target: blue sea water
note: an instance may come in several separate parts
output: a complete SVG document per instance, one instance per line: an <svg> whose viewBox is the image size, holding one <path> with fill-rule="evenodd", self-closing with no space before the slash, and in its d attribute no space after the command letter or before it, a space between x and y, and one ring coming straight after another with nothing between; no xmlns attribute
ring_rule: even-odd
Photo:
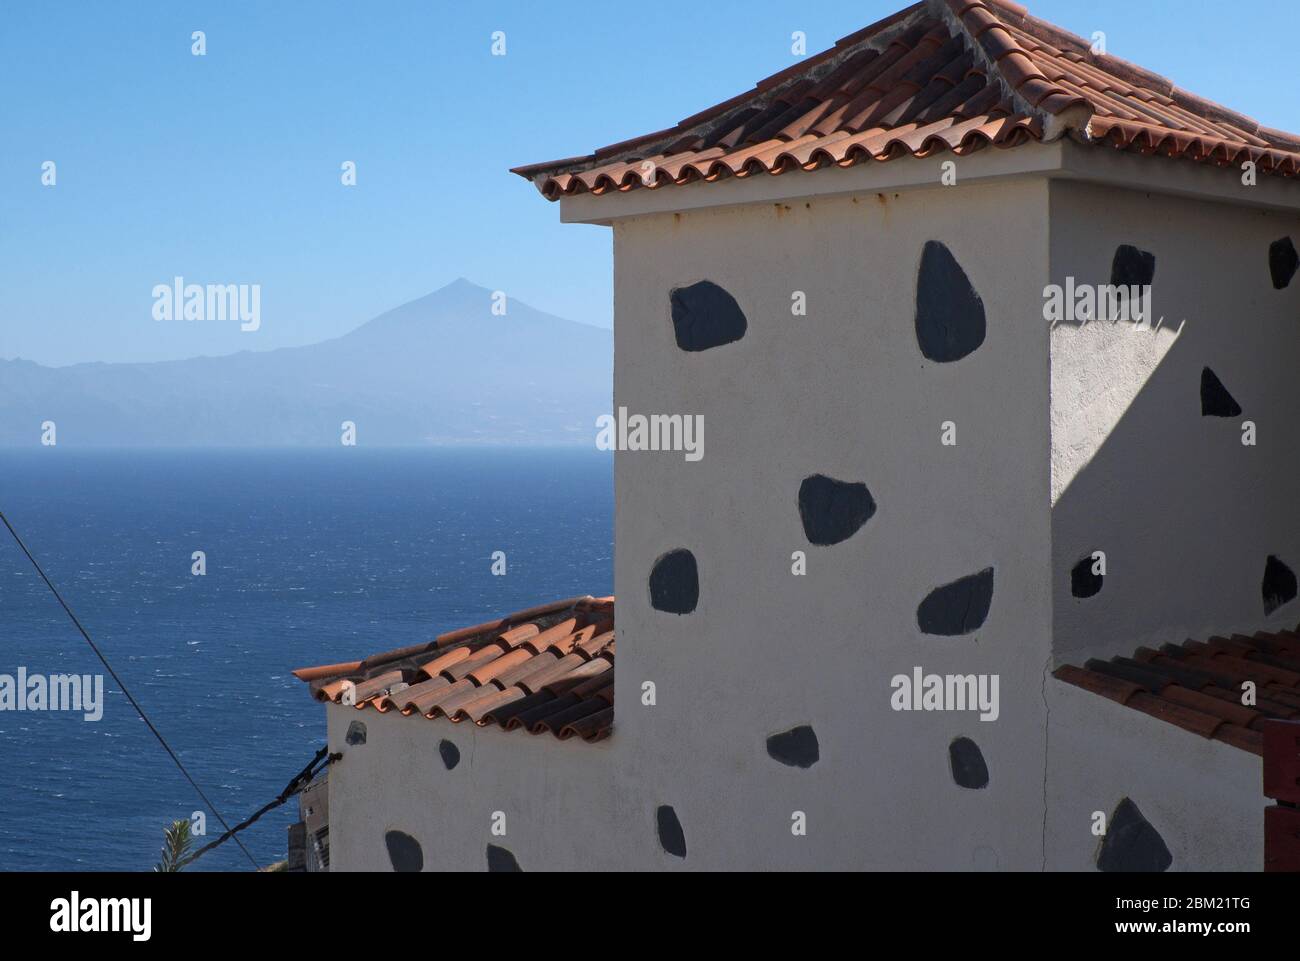
<svg viewBox="0 0 1300 961"><path fill-rule="evenodd" d="M590 450L374 450L342 448L310 451L0 451L0 509L4 510L126 684L231 824L272 799L325 741L324 710L290 674L292 668L351 659L430 639L438 633L564 596L612 593L612 458ZM77 713L0 711L0 870L149 870L158 858L165 825L205 808L110 678L106 676L103 720L88 723ZM0 674L104 673L101 665L11 539L0 528ZM262 865L284 858L287 826L297 818L295 800L240 835ZM251 865L231 842L198 861L192 870L248 870ZM207 575L191 575L192 553L206 552ZM492 552L506 552L506 575L491 574ZM209 840L222 830L207 810Z"/></svg>

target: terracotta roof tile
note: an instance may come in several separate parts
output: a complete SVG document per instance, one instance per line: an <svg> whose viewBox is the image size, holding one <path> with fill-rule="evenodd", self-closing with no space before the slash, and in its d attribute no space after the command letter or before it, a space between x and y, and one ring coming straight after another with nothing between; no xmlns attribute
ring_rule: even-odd
<svg viewBox="0 0 1300 961"><path fill-rule="evenodd" d="M496 685L501 688L513 686L520 680L527 678L537 673L543 666L555 663L561 655L549 649L542 652L537 653L528 659L503 671L495 680Z"/></svg>
<svg viewBox="0 0 1300 961"><path fill-rule="evenodd" d="M1165 644L1159 651L1140 646L1133 655L1091 660L1083 667L1063 666L1054 673L1054 677L1198 734L1262 756L1264 749L1263 734L1266 719L1300 719L1300 636L1290 630L1246 636L1214 637L1205 642L1189 640L1180 645ZM1255 683L1255 704L1242 704L1244 682Z"/></svg>
<svg viewBox="0 0 1300 961"><path fill-rule="evenodd" d="M471 652L469 647L460 647L443 653L432 660L422 664L420 668L421 673L430 678L440 675L443 671L451 668L467 659Z"/></svg>
<svg viewBox="0 0 1300 961"><path fill-rule="evenodd" d="M555 682L567 679L577 671L588 663L588 659L580 653L574 652L550 664L542 666L537 672L528 675L516 682L517 686L529 693L534 693Z"/></svg>
<svg viewBox="0 0 1300 961"><path fill-rule="evenodd" d="M319 700L336 700L343 690L350 682L344 678L331 678L318 686L314 686L312 692L314 697ZM318 681L324 678L318 674L315 676L299 676L302 681ZM309 669L302 669L305 675L309 672L319 672L324 668L313 668Z"/></svg>
<svg viewBox="0 0 1300 961"><path fill-rule="evenodd" d="M1176 87L1164 77L1114 56L1092 53L1090 42L1035 17L1008 0L926 0L841 40L832 48L772 75L749 91L686 118L676 126L596 150L589 155L514 168L551 200L588 191L594 195L751 176L806 171L950 151L958 157L990 145L1007 148L1068 135L1080 143L1235 167L1251 159L1261 172L1289 177L1300 175L1300 137L1262 126L1253 119Z"/></svg>
<svg viewBox="0 0 1300 961"><path fill-rule="evenodd" d="M1264 691L1266 697L1274 701L1300 711L1300 691L1293 689L1284 688L1275 684L1270 684Z"/></svg>
<svg viewBox="0 0 1300 961"><path fill-rule="evenodd" d="M513 686L500 691L489 685L481 694L479 698L462 706L454 720L461 720L468 719L477 723L483 720L484 716L493 710L520 699L526 696L523 691Z"/></svg>
<svg viewBox="0 0 1300 961"><path fill-rule="evenodd" d="M482 687L475 685L466 679L466 686L452 695L439 700L427 714L454 719L462 708L481 698L484 693Z"/></svg>
<svg viewBox="0 0 1300 961"><path fill-rule="evenodd" d="M601 740L613 732L614 598L585 596L536 607L496 620L445 633L431 642L391 651L362 660L294 670L318 700L344 704L350 689L358 710L391 711L512 730L525 729L535 734L549 733L559 739Z"/></svg>
<svg viewBox="0 0 1300 961"><path fill-rule="evenodd" d="M551 733L564 740L564 730L586 717L603 712L607 706L601 698L593 698L586 701L580 701L565 710L550 714L536 722L533 728L533 733Z"/></svg>
<svg viewBox="0 0 1300 961"><path fill-rule="evenodd" d="M388 671L376 676L355 682L355 694L358 703L363 700L378 695L387 694L393 685L405 682L402 671Z"/></svg>
<svg viewBox="0 0 1300 961"><path fill-rule="evenodd" d="M1135 694L1142 690L1138 686L1127 681L1099 674L1083 669L1067 665L1058 669L1053 675L1057 678L1118 702L1124 704Z"/></svg>
<svg viewBox="0 0 1300 961"><path fill-rule="evenodd" d="M583 641L575 646L578 651L589 659L597 655L609 644L614 640L614 633L611 629Z"/></svg>
<svg viewBox="0 0 1300 961"><path fill-rule="evenodd" d="M1224 722L1218 718L1178 704L1163 698L1143 693L1139 693L1129 700L1128 706L1207 738L1211 738Z"/></svg>
<svg viewBox="0 0 1300 961"><path fill-rule="evenodd" d="M361 667L361 661L353 661L328 665L324 665L314 668L302 669L299 675L300 680L311 681L327 678L336 677L344 673L356 671Z"/></svg>
<svg viewBox="0 0 1300 961"><path fill-rule="evenodd" d="M498 657L467 675L480 687L511 669L529 661L535 656L535 652L528 648L522 647Z"/></svg>
<svg viewBox="0 0 1300 961"><path fill-rule="evenodd" d="M1215 739L1262 757L1264 752L1262 733L1256 730L1244 728L1233 725L1225 725L1216 732Z"/></svg>
<svg viewBox="0 0 1300 961"><path fill-rule="evenodd" d="M452 684L443 677L438 677L415 684L389 696L388 704L407 714L418 712L423 713L431 709L438 693Z"/></svg>
<svg viewBox="0 0 1300 961"><path fill-rule="evenodd" d="M572 646L572 638L575 633L588 629L587 625L580 625L577 618L572 617L564 619L543 631L534 634L524 642L526 647L534 654L539 653L556 644L560 644L568 639L568 647Z"/></svg>
<svg viewBox="0 0 1300 961"><path fill-rule="evenodd" d="M525 713L542 704L556 701L556 696L550 691L543 691L536 694L528 695L515 699L508 703L494 707L483 715L482 723L496 724L508 730L513 730L510 724L517 716ZM515 688L511 689L523 694L522 690Z"/></svg>
<svg viewBox="0 0 1300 961"><path fill-rule="evenodd" d="M559 732L559 736L564 740L575 735L586 740L593 740L593 734L605 729L613 723L614 708L612 706L604 710L571 723Z"/></svg>
<svg viewBox="0 0 1300 961"><path fill-rule="evenodd" d="M420 705L426 717L438 717L441 713L441 706L445 703L460 703L464 694L479 690L467 677L453 682L446 686L438 689L425 698ZM359 710L364 709L368 704L359 700L355 707Z"/></svg>

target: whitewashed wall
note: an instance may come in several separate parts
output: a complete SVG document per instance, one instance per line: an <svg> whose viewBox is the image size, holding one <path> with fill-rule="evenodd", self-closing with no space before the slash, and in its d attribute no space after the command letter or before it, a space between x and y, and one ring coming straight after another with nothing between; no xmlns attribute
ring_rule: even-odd
<svg viewBox="0 0 1300 961"><path fill-rule="evenodd" d="M1294 628L1300 620L1300 603L1292 602L1266 618L1260 591L1268 555L1276 555L1300 573L1300 520L1295 483L1300 454L1300 276L1286 290L1274 290L1268 265L1269 244L1289 234L1300 246L1300 216L1056 180L1051 187L1051 282L1107 283L1116 246L1129 243L1156 255L1153 314L1166 320L1161 333L1133 332L1131 325L1059 325L1052 334L1053 593L1057 660L1079 664L1084 657L1130 653L1137 647L1277 627ZM1082 600L1071 594L1070 569L1093 549L1106 551L1108 575L1099 594ZM1200 394L1201 370L1209 366L1243 409L1239 418L1202 417ZM1256 423L1258 446L1242 446L1242 424ZM1170 334L1186 319L1181 335Z"/></svg>
<svg viewBox="0 0 1300 961"><path fill-rule="evenodd" d="M1039 307L1048 251L1045 180L851 196L634 218L615 224L615 401L633 412L703 413L707 451L699 464L665 453L625 453L616 457L616 583L619 627L618 744L634 777L632 804L671 803L683 824L689 852L684 866L703 868L1029 868L1042 863L1043 682L1051 631L1047 328ZM988 330L984 346L955 364L927 362L917 346L913 308L922 247L932 239L947 245L984 301ZM890 707L890 678L918 666L939 672L1000 674L1001 718L984 724L970 714L896 713ZM677 349L668 310L669 289L707 278L735 296L750 323L742 341L694 354ZM801 480L816 473L867 484L878 506L877 515L847 542L827 548L807 544L796 503ZM985 626L969 637L929 637L917 628L917 606L932 588L992 565L996 569L993 604ZM698 610L680 617L651 609L646 581L656 557L676 547L695 552L702 582ZM765 752L767 736L805 723L814 727L821 759L807 770L782 766ZM991 777L984 790L961 789L950 774L948 747L957 736L971 737L982 749ZM647 679L657 684L658 706L641 707L637 696ZM791 812L807 812L808 836L791 837ZM807 551L808 576L791 576L791 553ZM958 446L940 445L941 423L956 422ZM808 294L808 316L790 315L795 290Z"/></svg>
<svg viewBox="0 0 1300 961"><path fill-rule="evenodd" d="M1094 869L1097 846L1090 815L1130 796L1169 846L1176 868L1258 868L1262 843L1257 759L1051 680L1054 664L1263 622L1258 589L1265 554L1300 552L1300 520L1284 496L1297 435L1293 384L1300 287L1278 295L1267 281L1267 244L1296 227L1268 214L1032 179L632 216L615 221L615 403L639 414L703 414L705 457L694 464L673 451L616 455L617 726L613 739L594 746L330 706L330 746L348 755L330 774L333 868L390 870L384 832L399 829L420 841L426 870L483 870L488 843L508 849L523 869ZM1051 334L1041 312L1043 284L1070 274L1104 283L1119 242L1157 253L1156 312L1190 323L1181 338L1062 328ZM923 358L913 330L917 269L928 240L946 244L983 300L988 324L984 346L953 364ZM999 675L1000 719L986 724L972 714L894 712L890 679L919 666L928 672ZM878 512L853 538L828 548L807 543L796 500L802 479L817 473L868 484ZM744 309L749 329L740 341L693 354L676 346L668 294L703 279L722 285ZM988 620L969 637L929 637L917 627L917 605L935 587L991 566L996 584ZM675 548L693 551L699 568L699 604L689 615L653 610L647 582L656 558ZM1218 372L1260 429L1260 448L1240 450L1238 425L1199 417L1199 374L1206 363ZM767 754L766 738L802 724L815 729L821 756L809 769L783 766ZM1069 566L1099 544L1108 550L1109 574L1101 595L1084 602L1070 597ZM976 741L990 771L985 789L957 786L947 750L957 736ZM656 809L671 805L685 833L686 858L665 853L656 835ZM344 733L355 718L367 722L367 744L348 748ZM457 745L462 761L447 771L437 748L444 737ZM792 292L807 294L808 316L791 315ZM956 422L958 445L940 445L943 422ZM807 576L792 575L792 551L806 552ZM806 816L807 836L791 834L792 813ZM490 833L495 811L506 814L506 836ZM643 683L654 682L656 705L642 705Z"/></svg>

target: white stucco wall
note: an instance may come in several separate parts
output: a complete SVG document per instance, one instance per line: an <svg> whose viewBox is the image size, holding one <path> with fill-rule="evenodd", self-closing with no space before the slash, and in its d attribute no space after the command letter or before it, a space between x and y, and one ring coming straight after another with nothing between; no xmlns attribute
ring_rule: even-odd
<svg viewBox="0 0 1300 961"><path fill-rule="evenodd" d="M634 412L703 414L707 451L698 464L671 453L620 453L616 459L616 591L618 595L617 739L636 768L636 797L674 805L686 832L689 868L1029 868L1042 863L1043 677L1050 640L1047 328L1037 320L1047 254L1046 181L1038 180L638 217L615 223L615 403ZM984 346L958 363L939 365L922 358L914 329L914 299L921 249L929 239L946 243L983 299L989 326ZM984 724L970 714L897 713L890 709L890 678L918 666L937 673L995 673L1001 676L1001 718ZM678 350L669 316L669 290L707 278L735 296L750 322L742 341L695 354ZM800 481L815 473L868 484L879 509L852 539L830 548L807 544L796 505ZM931 589L989 566L997 568L991 616L973 636L941 639L920 633L916 607ZM701 592L697 611L680 617L651 609L646 581L656 557L673 548L690 548L699 563ZM822 759L807 771L782 766L766 755L765 737L801 724L814 727ZM991 774L986 790L960 789L949 772L948 743L964 734L980 745ZM657 684L658 706L641 707L638 692L647 679ZM791 811L808 813L808 837L791 837ZM940 446L940 424L956 421L958 446ZM791 552L807 551L808 575L791 576ZM791 316L791 295L807 292L808 317Z"/></svg>
<svg viewBox="0 0 1300 961"><path fill-rule="evenodd" d="M343 760L329 769L331 871L392 871L384 838L388 830L400 830L420 841L426 871L485 871L488 843L510 850L523 870L614 870L629 867L623 848L613 844L623 803L614 778L612 740L593 745L578 741L560 742L523 733L402 715L340 705L326 705L330 750L345 752ZM460 752L460 761L449 771L438 753L441 739L450 740ZM349 724L359 720L366 725L366 744L353 746L345 743ZM505 836L492 834L494 813L504 813Z"/></svg>
<svg viewBox="0 0 1300 961"><path fill-rule="evenodd" d="M1294 602L1265 618L1260 592L1266 559L1272 553L1300 572L1300 520L1294 478L1300 441L1300 378L1300 278L1282 291L1274 290L1268 267L1269 244L1289 234L1300 244L1300 215L1063 181L1051 186L1051 282L1107 284L1116 246L1129 243L1156 255L1153 314L1166 320L1160 333L1134 332L1129 324L1057 325L1051 340L1054 636L1058 663L1131 652L1135 647L1297 625L1300 604ZM1098 596L1078 600L1070 594L1070 569L1094 549L1106 551L1108 575ZM1201 370L1209 366L1244 410L1236 419L1201 416ZM1241 445L1244 420L1257 424L1258 446ZM1170 334L1186 319L1181 335Z"/></svg>
<svg viewBox="0 0 1300 961"><path fill-rule="evenodd" d="M1255 755L1197 735L1053 678L1045 691L1050 705L1045 869L1088 872L1094 868L1102 839L1093 834L1094 812L1103 812L1108 822L1121 801L1127 796L1162 838L1172 857L1169 871L1261 871L1263 866L1263 811L1261 761Z"/></svg>
<svg viewBox="0 0 1300 961"><path fill-rule="evenodd" d="M383 836L392 827L419 839L429 868L483 870L487 843L505 846L527 868L750 869L827 868L966 869L1037 868L1042 861L1043 677L1050 650L1047 331L1035 318L1047 261L1047 185L1038 180L633 217L616 223L616 404L636 413L703 414L704 460L691 464L679 453L620 452L616 458L617 724L614 738L595 746L329 706L331 747L347 754L331 773L332 862L336 870L390 869ZM988 328L984 346L959 362L941 365L923 359L914 330L915 288L923 244L932 239L947 245L984 301ZM973 713L899 713L890 709L891 678L919 666L927 672L1000 675L1000 718L990 724ZM737 297L750 325L742 341L699 354L677 348L670 316L670 290L709 278ZM861 532L833 548L809 545L800 522L797 495L804 478L817 473L867 484L879 508ZM924 636L917 625L917 606L932 589L992 565L996 570L992 609L983 627L965 638ZM696 612L679 616L651 609L646 581L657 556L681 546L696 554L702 592ZM767 755L766 737L805 723L816 730L821 759L809 769L788 768ZM979 744L991 775L985 790L961 789L950 774L948 744L961 735ZM674 807L687 841L685 860L664 853L656 837L655 810L661 803ZM436 749L443 736L458 744L463 760L447 772ZM346 746L346 728L356 718L368 724L366 745ZM507 838L489 834L493 811L507 812ZM957 447L940 445L942 422L957 422ZM791 316L791 295L806 292L808 316ZM790 572L795 550L807 552L807 576ZM806 837L790 831L796 810L807 815ZM640 702L645 680L656 683L657 704Z"/></svg>
<svg viewBox="0 0 1300 961"><path fill-rule="evenodd" d="M1280 294L1268 283L1267 244L1300 228L1282 215L1034 178L631 215L615 219L615 404L633 413L703 415L705 457L690 463L678 452L620 452L616 457L617 727L613 738L596 746L329 706L330 746L347 754L330 774L333 869L390 870L383 833L396 828L420 840L427 870L483 870L488 843L509 849L527 869L1095 869L1092 815L1131 797L1169 846L1176 869L1259 868L1262 842L1259 760L1054 680L1045 673L1058 663L1263 624L1259 585L1266 554L1300 558L1300 518L1286 500L1290 452L1296 448L1294 379L1300 283ZM1174 326L1188 318L1182 337L1048 326L1042 315L1044 284L1067 276L1103 284L1121 242L1157 254L1155 310ZM983 299L988 325L984 346L955 364L934 364L920 355L913 323L918 263L927 240L944 242ZM990 724L971 714L892 711L890 678L919 666L928 673L998 674L1001 717ZM857 535L831 548L807 543L796 504L801 480L816 473L868 484L878 511ZM742 340L696 354L676 347L668 293L706 278L733 294L749 321ZM917 604L934 588L992 565L997 574L989 619L968 637L927 637L916 625ZM699 563L700 599L695 612L679 616L652 609L646 580L657 557L686 547ZM1200 417L1199 371L1211 365L1259 427L1260 447L1241 448L1239 423ZM821 758L809 769L785 767L767 755L766 737L803 724L816 730ZM979 744L991 776L984 790L959 788L949 769L948 745L961 735ZM1069 570L1081 555L1099 547L1109 554L1104 591L1086 602L1070 597ZM686 834L687 858L666 855L656 839L655 809L672 805ZM458 745L462 761L448 772L436 749L442 737ZM367 744L348 748L345 729L356 718L368 724ZM940 444L942 422L957 423L957 447ZM807 576L791 574L791 552L807 552ZM791 315L792 292L807 294L808 316ZM792 812L807 816L807 836L791 835ZM506 813L506 837L490 833L494 811ZM642 705L644 682L656 684L656 705ZM1288 606L1272 622L1293 624L1300 616Z"/></svg>

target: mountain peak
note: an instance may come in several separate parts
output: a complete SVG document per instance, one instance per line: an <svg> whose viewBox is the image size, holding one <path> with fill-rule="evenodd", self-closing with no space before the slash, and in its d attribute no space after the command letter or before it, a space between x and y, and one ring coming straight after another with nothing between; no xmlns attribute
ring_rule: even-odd
<svg viewBox="0 0 1300 961"><path fill-rule="evenodd" d="M481 292L490 292L489 289L477 284L462 276L434 292L434 295L446 292L454 291L471 290Z"/></svg>

